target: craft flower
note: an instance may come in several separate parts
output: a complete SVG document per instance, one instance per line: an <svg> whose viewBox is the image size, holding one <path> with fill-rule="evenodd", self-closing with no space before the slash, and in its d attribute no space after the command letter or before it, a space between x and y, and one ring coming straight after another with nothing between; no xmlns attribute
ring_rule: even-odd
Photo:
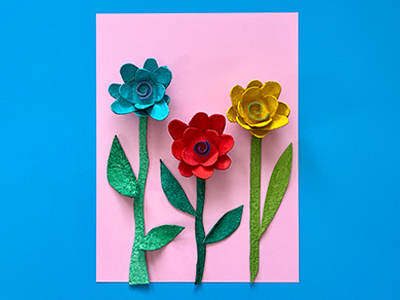
<svg viewBox="0 0 400 300"><path fill-rule="evenodd" d="M202 179L208 179L213 175L214 169L223 170L227 169L231 163L231 159L226 155L232 148L234 144L233 137L223 133L226 123L224 115L215 114L209 117L206 113L200 112L194 116L188 125L180 120L172 120L168 126L168 130L174 141L171 147L172 155L180 161L178 168L182 176L187 177L195 176Z"/></svg>
<svg viewBox="0 0 400 300"><path fill-rule="evenodd" d="M115 136L110 153L107 166L107 179L112 188L123 196L133 198L134 237L129 268L129 285L135 285L149 284L149 278L145 252L157 250L165 246L175 238L185 228L177 225L161 225L152 229L145 234L144 206L146 185L149 167L149 159L147 138L148 134L148 116L158 120L166 118L169 112L168 105L169 97L164 93L172 78L171 73L167 67L159 67L155 59L147 59L142 70L132 64L126 64L121 67L120 71L124 84L118 84L114 83L109 86L109 94L117 100L111 106L114 113L125 114L133 112L139 116L139 171L137 179L117 136Z"/></svg>
<svg viewBox="0 0 400 300"><path fill-rule="evenodd" d="M170 83L172 78L172 72L165 66L159 67L155 59L150 58L146 60L143 68L141 69L134 65L129 63L122 66L119 72L125 84L120 84L114 83L109 86L109 94L117 100L111 104L111 108L114 113L121 114L135 113L137 116L144 117L150 116L157 120L163 120L168 116L169 112L168 104L170 100L169 96L164 93Z"/></svg>
<svg viewBox="0 0 400 300"><path fill-rule="evenodd" d="M224 214L215 224L210 231L206 234L203 222L203 214L206 191L206 182L212 175L215 169L225 170L230 166L231 160L226 154L232 149L234 142L232 136L223 133L226 123L224 116L217 114L209 116L203 112L199 112L193 116L192 120L187 124L178 120L172 120L169 124L168 129L170 134L174 141L171 147L173 156L180 161L178 168L182 176L187 177L196 176L197 187L196 208L195 210L178 181L163 162L160 160L161 183L163 191L171 205L181 211L189 214L195 217L195 232L197 251L197 258L195 284L201 284L204 272L206 253L206 245L222 241L231 235L238 227L241 221L243 209L242 205Z"/></svg>
<svg viewBox="0 0 400 300"><path fill-rule="evenodd" d="M260 191L262 140L270 131L285 126L289 122L288 117L290 113L290 109L288 105L283 102L277 101L281 92L281 87L278 82L268 81L263 84L258 80L251 80L245 89L238 85L234 86L230 91L230 95L232 106L228 109L227 114L229 121L237 123L247 130L252 134L251 140L250 161L250 204L249 208L250 218L250 282L253 283L259 270L259 250L260 238L265 232L276 213L280 205L289 182L292 162L292 144L289 145L280 157L273 170L265 199L262 220L260 220Z"/></svg>
<svg viewBox="0 0 400 300"><path fill-rule="evenodd" d="M289 123L288 117L290 112L290 108L286 103L278 101L279 96L281 92L281 87L278 82L270 81L266 82L263 84L258 80L252 80L245 89L239 85L234 86L231 91L230 95L232 106L228 109L227 114L228 120L231 122L237 123L253 135L259 138L265 137L270 131L281 127Z"/></svg>

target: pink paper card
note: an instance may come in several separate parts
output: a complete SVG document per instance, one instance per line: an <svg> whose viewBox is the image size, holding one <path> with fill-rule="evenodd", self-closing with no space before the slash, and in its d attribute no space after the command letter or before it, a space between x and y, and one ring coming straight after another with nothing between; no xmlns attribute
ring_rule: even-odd
<svg viewBox="0 0 400 300"><path fill-rule="evenodd" d="M279 82L283 88L279 100L288 104L291 109L288 125L272 132L263 139L261 193L263 203L272 170L280 155L292 141L294 147L292 172L288 188L278 212L260 241L260 269L255 282L299 282L298 165L298 13L239 13L235 14L97 14L97 21L97 186L96 277L98 282L127 282L131 250L134 234L134 223L131 199L118 194L107 182L107 161L114 135L118 135L120 141L136 175L139 167L138 138L138 117L133 114L115 115L109 107L114 100L108 93L108 86L112 83L122 83L119 70L122 65L129 62L141 67L147 58L155 58L160 65L167 65L174 76L167 92L171 99L169 106L171 112L165 121L149 119L148 136L150 167L145 196L145 214L146 233L151 228L165 224L173 224L187 227L182 233L163 249L146 253L150 282L194 282L196 266L196 248L193 217L177 210L168 202L161 188L159 158L163 161L180 183L195 208L196 197L196 177L183 178L177 169L178 163L171 153L172 140L167 131L167 124L173 119L180 119L187 124L196 112L203 111L210 115L217 113L225 115L231 104L229 93L231 88L238 84L245 87L250 80L258 79L263 82L271 80ZM209 231L214 223L227 211L244 204L241 226L228 238L218 243L208 245L203 282L249 282L249 194L250 134L239 125L227 122L225 133L232 135L236 143L229 155L232 159L232 166L227 171L216 171L207 184L204 213L205 232Z"/></svg>

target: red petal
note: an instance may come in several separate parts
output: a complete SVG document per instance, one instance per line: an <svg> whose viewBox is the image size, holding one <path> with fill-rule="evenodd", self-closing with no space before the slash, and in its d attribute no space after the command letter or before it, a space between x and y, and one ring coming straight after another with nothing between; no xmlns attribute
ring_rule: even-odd
<svg viewBox="0 0 400 300"><path fill-rule="evenodd" d="M182 154L182 158L185 163L192 166L196 166L199 165L199 164L196 158L197 158L197 154L194 151L192 147L187 147L183 150Z"/></svg>
<svg viewBox="0 0 400 300"><path fill-rule="evenodd" d="M214 172L212 167L205 167L200 165L192 170L193 174L197 177L203 179L208 179L213 175L213 171Z"/></svg>
<svg viewBox="0 0 400 300"><path fill-rule="evenodd" d="M193 116L193 117L189 124L190 127L195 127L200 129L203 131L204 131L210 128L210 121L207 114L203 112L200 112Z"/></svg>
<svg viewBox="0 0 400 300"><path fill-rule="evenodd" d="M217 161L219 156L219 153L216 149L212 152L211 150L210 153L206 156L207 158L208 159L201 163L201 165L206 166L206 167L214 165Z"/></svg>
<svg viewBox="0 0 400 300"><path fill-rule="evenodd" d="M234 140L232 136L224 134L225 135L220 135L220 142L219 149L220 155L224 155L226 154L233 148L234 144Z"/></svg>
<svg viewBox="0 0 400 300"><path fill-rule="evenodd" d="M214 130L210 129L208 131L207 129L204 133L207 138L208 141L213 144L217 147L219 146L220 142L220 138L218 132Z"/></svg>
<svg viewBox="0 0 400 300"><path fill-rule="evenodd" d="M216 115L212 115L209 117L210 123L210 128L215 130L216 131L220 134L222 134L225 128L226 122L226 120L224 116L219 114L214 114Z"/></svg>
<svg viewBox="0 0 400 300"><path fill-rule="evenodd" d="M179 120L175 119L176 120L172 120L168 125L168 130L171 136L174 140L181 139L183 138L183 134L184 132L188 127L188 125L183 122Z"/></svg>
<svg viewBox="0 0 400 300"><path fill-rule="evenodd" d="M173 142L171 147L171 151L174 157L179 160L182 160L182 151L184 150L185 146L184 142L182 140L178 140Z"/></svg>
<svg viewBox="0 0 400 300"><path fill-rule="evenodd" d="M215 168L219 170L226 170L231 164L231 158L226 155L224 155L220 157L219 158L216 164L215 163Z"/></svg>
<svg viewBox="0 0 400 300"><path fill-rule="evenodd" d="M196 142L200 140L204 139L204 137L203 133L200 129L191 127L188 127L185 131L183 135L183 142L187 145L192 144L190 143Z"/></svg>
<svg viewBox="0 0 400 300"><path fill-rule="evenodd" d="M187 177L191 177L193 175L192 168L188 165L182 161L181 161L178 166L179 171L182 176Z"/></svg>

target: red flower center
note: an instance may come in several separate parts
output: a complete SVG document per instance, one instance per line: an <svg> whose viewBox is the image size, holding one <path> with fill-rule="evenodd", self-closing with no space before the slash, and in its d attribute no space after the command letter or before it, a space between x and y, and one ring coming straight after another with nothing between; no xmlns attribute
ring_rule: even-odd
<svg viewBox="0 0 400 300"><path fill-rule="evenodd" d="M210 151L210 145L208 141L200 141L202 142L197 142L194 146L194 148L193 148L196 154L200 156L206 156Z"/></svg>

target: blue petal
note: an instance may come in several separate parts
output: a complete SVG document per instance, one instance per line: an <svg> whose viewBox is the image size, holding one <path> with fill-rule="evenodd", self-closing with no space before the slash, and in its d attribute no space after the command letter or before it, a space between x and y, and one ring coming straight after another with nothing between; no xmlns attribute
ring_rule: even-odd
<svg viewBox="0 0 400 300"><path fill-rule="evenodd" d="M157 61L153 58L149 58L145 61L143 69L144 68L145 69L146 69L151 72L155 71L158 67Z"/></svg>
<svg viewBox="0 0 400 300"><path fill-rule="evenodd" d="M160 83L166 87L169 85L172 79L172 74L170 70L165 66L161 66L163 67L160 67L156 70L153 72L152 76L153 80L159 83Z"/></svg>
<svg viewBox="0 0 400 300"><path fill-rule="evenodd" d="M133 89L131 85L127 83L126 83L122 85L121 84L119 91L122 97L123 97L128 100L128 101L133 99L133 93L132 91Z"/></svg>
<svg viewBox="0 0 400 300"><path fill-rule="evenodd" d="M130 99L126 99L130 102L134 104L142 103L142 101L136 91L136 88L138 84L135 82L131 87L132 98Z"/></svg>
<svg viewBox="0 0 400 300"><path fill-rule="evenodd" d="M169 113L169 109L167 103L164 101L160 101L160 102L151 107L146 110L149 115L153 118L160 121L165 119L168 115Z"/></svg>
<svg viewBox="0 0 400 300"><path fill-rule="evenodd" d="M111 104L111 108L114 113L119 114L127 114L135 111L135 110L134 106L123 98L121 97L118 98L118 99Z"/></svg>
<svg viewBox="0 0 400 300"><path fill-rule="evenodd" d="M114 83L110 85L108 89L109 94L114 98L117 99L120 95L119 89L121 85L119 84Z"/></svg>
<svg viewBox="0 0 400 300"><path fill-rule="evenodd" d="M140 117L148 117L148 113L144 110L140 110L138 111L133 112L136 113L134 114Z"/></svg>
<svg viewBox="0 0 400 300"><path fill-rule="evenodd" d="M154 105L154 103L149 103L151 104L135 104L135 108L138 110L144 110Z"/></svg>
<svg viewBox="0 0 400 300"><path fill-rule="evenodd" d="M120 72L122 78L124 82L129 82L134 80L134 78L135 74L138 69L138 67L132 64L128 63L126 64L125 64L121 67Z"/></svg>
<svg viewBox="0 0 400 300"><path fill-rule="evenodd" d="M165 94L165 87L161 84L157 84L157 82L154 86L153 96L154 98L154 102L158 102L163 99L163 98Z"/></svg>
<svg viewBox="0 0 400 300"><path fill-rule="evenodd" d="M146 81L151 79L151 73L148 71L144 69L139 69L136 71L135 78L135 82L137 82Z"/></svg>
<svg viewBox="0 0 400 300"><path fill-rule="evenodd" d="M162 100L164 100L167 104L168 106L170 102L170 97L169 96L165 94Z"/></svg>

